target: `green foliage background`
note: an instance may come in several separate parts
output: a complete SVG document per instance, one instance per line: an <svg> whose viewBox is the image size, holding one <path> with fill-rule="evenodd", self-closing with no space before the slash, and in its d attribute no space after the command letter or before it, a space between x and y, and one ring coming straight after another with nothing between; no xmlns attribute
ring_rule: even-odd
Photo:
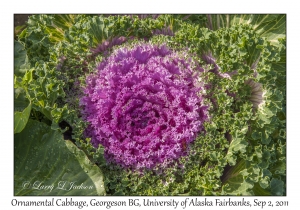
<svg viewBox="0 0 300 210"><path fill-rule="evenodd" d="M136 15L32 15L28 21L26 28L18 35L14 45L14 161L14 183L15 195L286 195L286 190L286 30L286 15L161 15L155 19L151 16L141 18ZM212 86L207 90L205 102L209 105L210 121L205 124L206 134L198 136L190 148L189 155L180 159L174 166L162 171L158 170L139 172L121 168L116 165L106 163L101 146L95 149L83 135L86 125L81 119L78 102L86 76L94 72L96 64L106 57L104 53L93 54L90 50L102 43L122 36L129 40L123 45L132 45L141 40L157 44L166 44L171 48L178 51L187 50L195 62L200 62L205 69L202 79ZM93 186L93 190L61 191L44 192L22 188L23 181L38 180L56 185L60 181L68 181L73 180ZM264 103L258 107L253 107L253 89L245 83L249 80L262 85ZM213 67L203 59L205 55L211 55L220 69L220 74L236 71L229 80L211 71ZM168 30L173 34L166 35L154 33L154 30L163 32ZM106 50L111 52L120 45Z"/></svg>

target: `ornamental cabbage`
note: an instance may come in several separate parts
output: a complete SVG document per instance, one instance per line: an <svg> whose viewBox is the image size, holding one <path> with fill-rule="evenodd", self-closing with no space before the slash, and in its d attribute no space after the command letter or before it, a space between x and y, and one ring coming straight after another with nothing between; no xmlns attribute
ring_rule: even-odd
<svg viewBox="0 0 300 210"><path fill-rule="evenodd" d="M181 54L174 52L164 45L159 46L140 43L132 48L124 47L117 50L98 65L96 74L89 76L86 82L85 95L81 100L84 118L90 123L86 134L92 138L93 145L97 148L99 144L105 146L105 156L107 160L124 166L138 169L145 168L151 169L158 164L167 165L173 160L187 154L189 144L204 130L203 123L207 118L207 107L203 103L201 93L203 86L197 79L201 73L196 67L192 59L183 59L188 55L185 53Z"/></svg>

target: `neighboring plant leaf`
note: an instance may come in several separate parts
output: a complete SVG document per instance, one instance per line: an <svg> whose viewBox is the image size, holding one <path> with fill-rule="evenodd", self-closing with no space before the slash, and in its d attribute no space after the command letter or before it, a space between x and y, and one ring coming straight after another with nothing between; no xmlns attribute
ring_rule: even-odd
<svg viewBox="0 0 300 210"><path fill-rule="evenodd" d="M27 106L28 108L29 102L29 100L25 97L25 93L24 89L23 89L19 87L14 89L14 111L22 112Z"/></svg>
<svg viewBox="0 0 300 210"><path fill-rule="evenodd" d="M266 37L269 42L274 45L279 45L278 39L285 37L286 29L286 15L273 14L265 15L266 14L261 15L253 14L237 15L231 14L221 15L207 15L207 27L213 30L216 30L223 27L231 27L232 25L243 24L249 24L253 26L253 29L257 31L262 37Z"/></svg>
<svg viewBox="0 0 300 210"><path fill-rule="evenodd" d="M247 146L247 142L245 140L243 135L242 134L243 132L244 134L247 129L247 127L243 127L245 128L241 129L242 132L240 132L236 131L232 136L232 140L229 147L228 152L226 157L230 165L235 165L236 162L234 154L238 152L239 151L244 152Z"/></svg>
<svg viewBox="0 0 300 210"><path fill-rule="evenodd" d="M14 34L15 40L19 34L26 28L26 25L19 25L21 26L16 26L14 29Z"/></svg>
<svg viewBox="0 0 300 210"><path fill-rule="evenodd" d="M31 102L22 112L16 111L14 114L14 133L20 133L25 127L28 121L30 115L32 104L31 106ZM19 103L18 105L20 105Z"/></svg>
<svg viewBox="0 0 300 210"><path fill-rule="evenodd" d="M21 133L15 135L14 144L14 151L15 155L14 164L14 195L105 195L105 192L102 172L97 166L90 162L86 155L71 142L63 140L62 134L58 131L51 130L50 126L40 122L32 120L29 120L27 125ZM88 189L70 189L73 181L75 186L88 186ZM42 188L41 186L53 186L53 190ZM59 186L65 189L58 189Z"/></svg>
<svg viewBox="0 0 300 210"><path fill-rule="evenodd" d="M69 29L74 23L74 19L76 15L68 15L64 14L62 15L53 15L52 24L53 25L48 25L46 28L46 32L47 34L48 32L50 41L54 42L58 42L63 40L65 31Z"/></svg>
<svg viewBox="0 0 300 210"><path fill-rule="evenodd" d="M20 42L16 41L14 41L14 72L17 76L21 76L25 73L26 69L26 68L30 68L29 64L28 63L27 53L24 47Z"/></svg>
<svg viewBox="0 0 300 210"><path fill-rule="evenodd" d="M245 181L244 176L246 176L247 170L245 161L241 160L233 167L229 169L226 173L224 177L224 182L222 192L223 195L250 195L252 194L248 191L252 189L253 185Z"/></svg>
<svg viewBox="0 0 300 210"><path fill-rule="evenodd" d="M100 43L107 38L105 31L106 27L106 25L102 17L93 17L93 18L90 23L90 33L94 35L94 43Z"/></svg>
<svg viewBox="0 0 300 210"><path fill-rule="evenodd" d="M279 180L280 179L273 178L270 183L270 184L272 195L281 196L283 195L284 184L283 181Z"/></svg>
<svg viewBox="0 0 300 210"><path fill-rule="evenodd" d="M254 194L254 195L267 196L271 196L271 193L265 189L262 188L259 184L255 184L252 190L253 190Z"/></svg>

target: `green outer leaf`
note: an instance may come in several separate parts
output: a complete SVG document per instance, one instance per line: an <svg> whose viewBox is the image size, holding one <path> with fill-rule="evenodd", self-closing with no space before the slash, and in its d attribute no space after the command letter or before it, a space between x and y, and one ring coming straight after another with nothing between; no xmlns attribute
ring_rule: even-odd
<svg viewBox="0 0 300 210"><path fill-rule="evenodd" d="M27 125L21 133L15 135L14 144L14 151L15 155L14 164L14 194L17 195L105 195L105 191L102 172L97 166L90 162L86 155L71 142L63 140L61 132L52 130L50 127L43 123L37 121L29 120ZM53 185L54 187L51 192L49 189L33 189L34 182L38 186L38 181L43 185ZM91 189L72 189L68 191L71 182L76 182L75 185L91 186ZM61 187L63 182L66 182L64 188L68 190L58 189L59 183ZM24 183L30 183L30 186Z"/></svg>
<svg viewBox="0 0 300 210"><path fill-rule="evenodd" d="M67 30L73 25L75 21L74 20L76 15L72 14L64 14L62 15L56 14L54 15L53 16L53 23L59 30L63 31Z"/></svg>
<svg viewBox="0 0 300 210"><path fill-rule="evenodd" d="M31 102L22 112L18 112L18 111L14 113L14 133L20 133L25 127L29 118L31 110L32 104L31 106Z"/></svg>
<svg viewBox="0 0 300 210"><path fill-rule="evenodd" d="M265 196L270 196L271 194L270 192L262 188L259 184L255 184L252 190L253 190L254 194L254 195Z"/></svg>
<svg viewBox="0 0 300 210"><path fill-rule="evenodd" d="M240 160L236 165L226 172L226 173L224 177L224 181L222 190L222 194L225 195L251 195L253 194L251 190L253 188L253 184L254 183L244 178L248 176L248 173L246 167L246 163L244 160Z"/></svg>
<svg viewBox="0 0 300 210"><path fill-rule="evenodd" d="M69 15L65 14L59 15L55 14L57 15L53 15L52 24L53 25L47 25L46 29L45 29L47 34L48 32L50 41L54 42L58 42L63 41L64 37L64 32L70 28L74 23L74 21L75 15Z"/></svg>
<svg viewBox="0 0 300 210"><path fill-rule="evenodd" d="M20 26L16 26L14 29L14 31L15 39L26 27L26 25L18 25Z"/></svg>
<svg viewBox="0 0 300 210"><path fill-rule="evenodd" d="M14 111L19 111L19 112L24 110L29 104L29 100L26 98L24 89L20 88L15 88L14 91Z"/></svg>
<svg viewBox="0 0 300 210"><path fill-rule="evenodd" d="M270 183L270 184L272 195L276 195L279 196L283 195L284 184L283 181L279 180L280 179L273 178Z"/></svg>
<svg viewBox="0 0 300 210"><path fill-rule="evenodd" d="M207 15L208 22L207 23L207 27L213 30L216 30L220 28L227 27L231 27L232 25L243 24L251 24L256 31L262 36L267 38L267 40L271 42L274 46L279 44L278 39L285 37L286 29L286 15L272 14L264 15L266 14L260 15L255 14L235 15L230 14L222 15Z"/></svg>
<svg viewBox="0 0 300 210"><path fill-rule="evenodd" d="M94 165L91 167L92 164L83 151L79 150L71 141L66 141L66 145L70 152L74 154L77 159L80 160L79 163L82 169L86 172L88 172L88 175L90 179L91 179L95 186L96 187L97 195L104 195L105 193L103 178L103 175L100 169L95 165Z"/></svg>
<svg viewBox="0 0 300 210"><path fill-rule="evenodd" d="M19 68L23 63L24 65L24 63L26 56L26 50L25 50L23 45L19 42L18 41L14 41L14 69Z"/></svg>
<svg viewBox="0 0 300 210"><path fill-rule="evenodd" d="M14 41L14 73L19 76L22 76L24 73L26 71L22 69L31 67L28 64L27 59L28 61L27 55L27 51L25 49L23 44L17 41Z"/></svg>
<svg viewBox="0 0 300 210"><path fill-rule="evenodd" d="M229 147L228 152L226 156L227 159L230 165L235 165L236 162L234 154L236 154L238 151L243 152L244 152L246 148L248 143L247 142L244 138L243 134L247 131L247 127L245 125L245 127L241 129L241 132L235 131L232 136L232 140Z"/></svg>
<svg viewBox="0 0 300 210"><path fill-rule="evenodd" d="M106 36L105 35L105 30L104 32L105 27L105 23L102 17L93 17L93 18L90 23L91 28L90 29L90 33L94 35L94 43L100 43L108 37Z"/></svg>

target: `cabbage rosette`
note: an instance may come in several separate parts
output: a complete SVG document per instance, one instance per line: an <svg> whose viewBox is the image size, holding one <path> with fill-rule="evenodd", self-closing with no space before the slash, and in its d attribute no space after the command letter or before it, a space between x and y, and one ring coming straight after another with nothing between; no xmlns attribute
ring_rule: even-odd
<svg viewBox="0 0 300 210"><path fill-rule="evenodd" d="M86 134L91 136L93 145L98 148L99 143L105 147L105 157L108 161L120 164L126 167L151 169L158 163L166 165L173 160L187 154L188 146L204 128L203 124L207 117L207 106L203 105L201 93L201 87L197 79L201 72L194 70L192 59L187 60L183 59L183 55L173 52L164 45L160 46L141 43L131 49L127 47L120 48L98 65L96 74L88 77L85 92L86 96L81 99L81 103L84 107L83 112L84 117L90 124Z"/></svg>

